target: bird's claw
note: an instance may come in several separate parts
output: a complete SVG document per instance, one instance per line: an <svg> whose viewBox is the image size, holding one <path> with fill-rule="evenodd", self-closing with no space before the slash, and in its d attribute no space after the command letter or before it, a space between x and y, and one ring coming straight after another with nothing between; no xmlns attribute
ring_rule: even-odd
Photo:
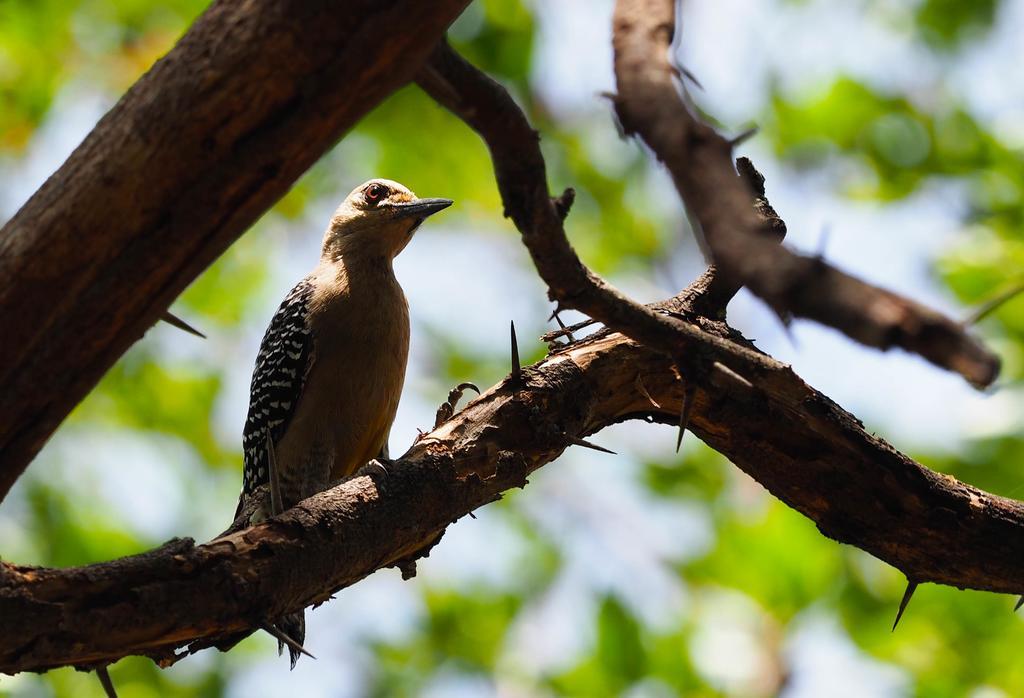
<svg viewBox="0 0 1024 698"><path fill-rule="evenodd" d="M388 481L390 477L389 467L393 464L393 460L381 457L377 457L369 461L358 470L356 475L364 475L368 477L372 480L380 494L386 493Z"/></svg>

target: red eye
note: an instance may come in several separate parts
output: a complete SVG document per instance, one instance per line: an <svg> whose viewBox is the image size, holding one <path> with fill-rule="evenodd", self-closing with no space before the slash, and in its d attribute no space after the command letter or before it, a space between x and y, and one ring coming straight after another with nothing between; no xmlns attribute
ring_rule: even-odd
<svg viewBox="0 0 1024 698"><path fill-rule="evenodd" d="M364 193L366 200L370 203L374 204L378 203L385 198L388 192L387 188L380 184L374 183L367 187Z"/></svg>

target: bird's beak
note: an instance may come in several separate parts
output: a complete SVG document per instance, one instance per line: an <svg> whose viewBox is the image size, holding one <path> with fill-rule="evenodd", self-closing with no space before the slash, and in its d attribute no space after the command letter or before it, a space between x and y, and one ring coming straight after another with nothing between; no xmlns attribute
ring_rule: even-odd
<svg viewBox="0 0 1024 698"><path fill-rule="evenodd" d="M410 217L422 220L452 205L453 201L449 199L439 198L422 198L406 203L393 204L393 208L396 212L397 216L403 218Z"/></svg>

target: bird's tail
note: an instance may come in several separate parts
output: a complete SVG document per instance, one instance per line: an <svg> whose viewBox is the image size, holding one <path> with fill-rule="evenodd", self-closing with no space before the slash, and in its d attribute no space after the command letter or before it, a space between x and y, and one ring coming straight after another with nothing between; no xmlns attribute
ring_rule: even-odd
<svg viewBox="0 0 1024 698"><path fill-rule="evenodd" d="M299 647L288 645L291 669L294 669L301 654L301 646L304 642L305 632L305 628L304 611L300 611L286 615L278 619L275 625L286 635L293 640ZM286 643L278 638L278 645L279 655L282 653Z"/></svg>

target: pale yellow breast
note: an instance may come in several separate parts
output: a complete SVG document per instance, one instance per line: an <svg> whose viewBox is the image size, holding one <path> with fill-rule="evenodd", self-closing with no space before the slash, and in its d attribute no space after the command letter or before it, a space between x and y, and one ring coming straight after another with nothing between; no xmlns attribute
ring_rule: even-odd
<svg viewBox="0 0 1024 698"><path fill-rule="evenodd" d="M312 303L311 322L315 338L314 361L287 432L277 447L279 470L300 499L322 489L330 482L349 475L378 454L385 443L396 414L403 385L408 354L409 320L407 302L389 268L386 273L357 280L342 277L337 284L320 284Z"/></svg>

